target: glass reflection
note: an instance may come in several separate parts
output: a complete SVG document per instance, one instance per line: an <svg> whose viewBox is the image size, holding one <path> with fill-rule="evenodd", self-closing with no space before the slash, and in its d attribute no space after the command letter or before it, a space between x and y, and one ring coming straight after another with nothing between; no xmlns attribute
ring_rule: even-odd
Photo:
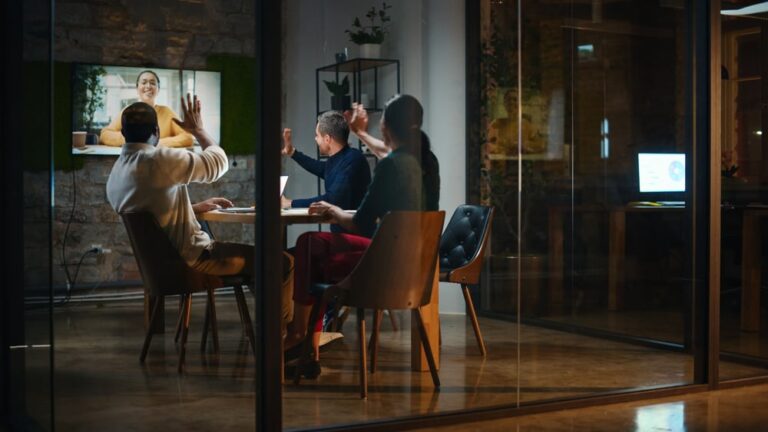
<svg viewBox="0 0 768 432"><path fill-rule="evenodd" d="M768 364L768 353L763 336L765 313L761 305L765 234L763 230L766 212L766 150L768 142L765 132L768 128L764 107L766 100L765 86L767 69L761 60L766 49L766 29L750 15L729 16L722 15L721 19L722 43L722 82L721 193L723 202L721 248L721 297L720 301L721 335L720 345L721 349L720 380L766 375Z"/></svg>
<svg viewBox="0 0 768 432"><path fill-rule="evenodd" d="M683 171L691 156L689 88L691 84L689 42L691 35L686 18L690 11L684 2L657 4L629 0L614 2L489 2L483 11L482 106L485 130L480 151L484 162L484 176L480 186L483 199L497 208L499 216L494 229L489 277L482 290L486 315L520 322L520 402L688 383L692 381L690 347L691 231L679 228L692 225L691 176ZM650 187L641 184L641 160L646 154L655 156ZM512 336L518 328L508 324L506 331Z"/></svg>

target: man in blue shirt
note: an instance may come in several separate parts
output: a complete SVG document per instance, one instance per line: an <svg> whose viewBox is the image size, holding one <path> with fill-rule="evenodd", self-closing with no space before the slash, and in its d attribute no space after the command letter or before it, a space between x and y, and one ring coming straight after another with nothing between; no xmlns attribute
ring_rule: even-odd
<svg viewBox="0 0 768 432"><path fill-rule="evenodd" d="M283 208L304 208L315 202L325 201L344 209L357 209L364 197L371 179L369 165L364 155L357 149L351 148L347 142L350 130L345 118L339 111L328 111L319 116L315 131L315 139L321 155L329 157L325 160L316 160L295 149L292 144L291 129L285 129L283 133L284 144L282 154L289 156L307 171L323 179L325 183L325 193L317 196L307 198L291 200L283 196L281 202ZM331 232L345 232L339 225L331 225Z"/></svg>

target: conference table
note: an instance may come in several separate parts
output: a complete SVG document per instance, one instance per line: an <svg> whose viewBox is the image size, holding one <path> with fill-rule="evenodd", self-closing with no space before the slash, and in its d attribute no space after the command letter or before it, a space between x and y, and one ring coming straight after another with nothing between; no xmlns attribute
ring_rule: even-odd
<svg viewBox="0 0 768 432"><path fill-rule="evenodd" d="M439 267L437 267L433 283L432 296L429 304L421 308L422 315L427 334L436 364L439 370L440 363L439 334L440 330L439 313ZM198 219L207 222L252 224L256 222L257 212L233 212L216 210L198 214ZM284 227L288 225L303 224L327 224L329 220L324 216L309 213L307 208L299 208L295 209L281 209L281 232L284 232ZM411 324L411 368L415 371L429 371L427 360L422 347L418 329L416 325L416 320L412 315Z"/></svg>

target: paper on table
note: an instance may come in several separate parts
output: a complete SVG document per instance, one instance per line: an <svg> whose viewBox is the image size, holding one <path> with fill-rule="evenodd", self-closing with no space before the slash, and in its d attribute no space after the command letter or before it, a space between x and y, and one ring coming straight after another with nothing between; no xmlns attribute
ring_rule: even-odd
<svg viewBox="0 0 768 432"><path fill-rule="evenodd" d="M226 213L255 213L255 208L251 207L229 207L231 208L219 209L218 211Z"/></svg>
<svg viewBox="0 0 768 432"><path fill-rule="evenodd" d="M281 212L282 214L291 215L308 215L309 213L308 214L309 209L307 208L292 208L288 209L282 209Z"/></svg>

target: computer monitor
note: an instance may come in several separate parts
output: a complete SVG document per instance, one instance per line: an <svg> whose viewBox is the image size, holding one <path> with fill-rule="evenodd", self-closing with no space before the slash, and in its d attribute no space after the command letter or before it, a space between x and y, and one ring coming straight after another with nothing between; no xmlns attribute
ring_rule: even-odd
<svg viewBox="0 0 768 432"><path fill-rule="evenodd" d="M73 142L75 134L81 134L87 147L77 146L72 149L73 154L104 155L118 155L121 148L98 145L100 131L120 114L125 107L139 100L137 92L137 79L142 71L151 70L158 78L160 82L159 90L155 100L157 104L167 106L181 117L181 96L191 92L201 98L203 123L210 136L221 144L221 73L212 71L181 69L173 69L87 64L74 64L72 71L72 122Z"/></svg>
<svg viewBox="0 0 768 432"><path fill-rule="evenodd" d="M685 153L638 153L639 192L644 193L652 193L657 195L666 193L679 195L686 191L686 174L685 170L686 162L686 157Z"/></svg>

